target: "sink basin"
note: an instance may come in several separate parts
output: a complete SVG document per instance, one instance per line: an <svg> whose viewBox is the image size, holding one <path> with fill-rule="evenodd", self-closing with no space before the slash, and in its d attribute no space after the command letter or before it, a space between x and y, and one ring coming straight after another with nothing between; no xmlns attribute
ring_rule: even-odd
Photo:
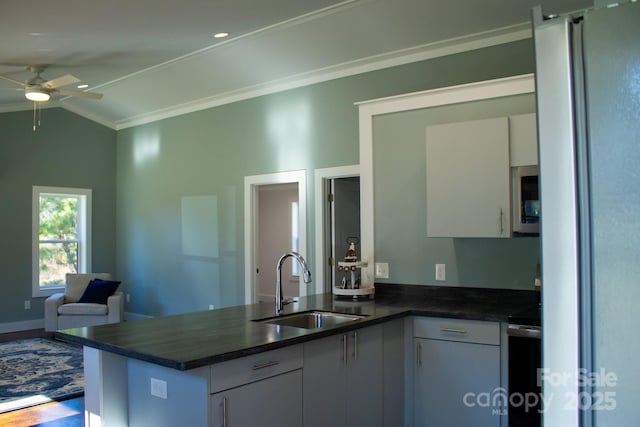
<svg viewBox="0 0 640 427"><path fill-rule="evenodd" d="M307 311L288 315L256 320L257 322L308 329L314 329L337 326L337 325L354 321L364 318L366 316L320 311Z"/></svg>

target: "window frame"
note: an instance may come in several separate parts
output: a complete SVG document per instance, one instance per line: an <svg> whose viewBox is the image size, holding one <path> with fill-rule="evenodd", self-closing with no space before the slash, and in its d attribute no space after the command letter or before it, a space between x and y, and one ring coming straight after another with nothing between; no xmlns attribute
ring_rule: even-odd
<svg viewBox="0 0 640 427"><path fill-rule="evenodd" d="M40 199L41 195L50 195L64 197L73 197L78 199L78 217L77 221L78 227L78 273L86 273L91 271L91 257L92 253L91 248L92 214L91 210L92 204L92 189L61 187L33 186L32 191L32 297L46 297L65 289L65 283L44 288L40 287L40 261L39 256L40 238L39 234L40 226Z"/></svg>

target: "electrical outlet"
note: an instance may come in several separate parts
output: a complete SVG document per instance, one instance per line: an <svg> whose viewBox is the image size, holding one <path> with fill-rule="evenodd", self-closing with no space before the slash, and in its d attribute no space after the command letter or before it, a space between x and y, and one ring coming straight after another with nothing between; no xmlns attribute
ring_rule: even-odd
<svg viewBox="0 0 640 427"><path fill-rule="evenodd" d="M208 307L209 310L214 310L214 305L212 304L211 303Z"/></svg>
<svg viewBox="0 0 640 427"><path fill-rule="evenodd" d="M446 269L445 264L436 264L435 269L435 280L438 281L445 281L446 279Z"/></svg>
<svg viewBox="0 0 640 427"><path fill-rule="evenodd" d="M126 295L126 302L129 303L130 303L130 295L128 292Z"/></svg>
<svg viewBox="0 0 640 427"><path fill-rule="evenodd" d="M389 278L389 264L387 263L375 263L375 277L378 278Z"/></svg>
<svg viewBox="0 0 640 427"><path fill-rule="evenodd" d="M26 310L30 310L31 308L31 301L29 300L25 300L24 303L24 309Z"/></svg>
<svg viewBox="0 0 640 427"><path fill-rule="evenodd" d="M151 395L164 399L167 399L167 382L165 381L154 378L150 378L150 383Z"/></svg>

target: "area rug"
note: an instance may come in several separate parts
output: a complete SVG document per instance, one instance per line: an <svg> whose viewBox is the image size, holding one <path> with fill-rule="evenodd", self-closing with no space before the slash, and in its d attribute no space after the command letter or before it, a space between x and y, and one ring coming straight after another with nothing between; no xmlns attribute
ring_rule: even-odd
<svg viewBox="0 0 640 427"><path fill-rule="evenodd" d="M26 339L0 343L0 413L22 408L54 400L61 400L82 395L84 382L83 373L83 361L82 348L61 342L42 338Z"/></svg>

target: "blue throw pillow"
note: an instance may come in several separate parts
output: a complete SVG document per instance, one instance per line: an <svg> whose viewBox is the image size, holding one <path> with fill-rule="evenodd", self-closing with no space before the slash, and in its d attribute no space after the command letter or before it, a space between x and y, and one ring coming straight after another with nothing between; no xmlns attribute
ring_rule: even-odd
<svg viewBox="0 0 640 427"><path fill-rule="evenodd" d="M107 304L108 298L114 294L121 282L119 281L115 281L96 279L92 279L89 283L78 303L88 303Z"/></svg>

